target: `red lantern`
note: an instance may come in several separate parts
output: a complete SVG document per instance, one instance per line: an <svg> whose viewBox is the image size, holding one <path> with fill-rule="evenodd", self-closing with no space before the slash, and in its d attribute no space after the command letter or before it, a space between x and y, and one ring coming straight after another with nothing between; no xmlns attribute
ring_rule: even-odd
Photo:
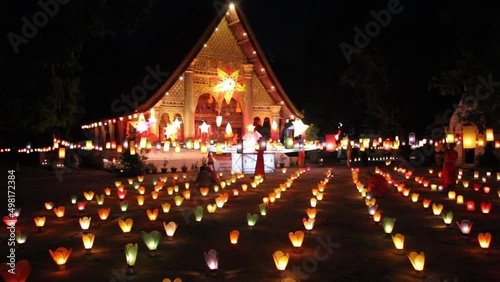
<svg viewBox="0 0 500 282"><path fill-rule="evenodd" d="M473 187L474 191L479 191L481 187L481 184L476 183L472 185L474 186Z"/></svg>
<svg viewBox="0 0 500 282"><path fill-rule="evenodd" d="M475 211L475 205L474 201L467 201L466 205L467 209L467 211Z"/></svg>
<svg viewBox="0 0 500 282"><path fill-rule="evenodd" d="M489 214L491 209L492 204L489 202L481 202L480 206L481 208L482 213L487 214Z"/></svg>
<svg viewBox="0 0 500 282"><path fill-rule="evenodd" d="M123 189L125 190L117 190L117 194L119 199L122 200L124 199L127 193L127 190Z"/></svg>
<svg viewBox="0 0 500 282"><path fill-rule="evenodd" d="M85 209L86 203L87 202L83 201L81 202L77 202L77 207L79 211L80 209L80 211Z"/></svg>

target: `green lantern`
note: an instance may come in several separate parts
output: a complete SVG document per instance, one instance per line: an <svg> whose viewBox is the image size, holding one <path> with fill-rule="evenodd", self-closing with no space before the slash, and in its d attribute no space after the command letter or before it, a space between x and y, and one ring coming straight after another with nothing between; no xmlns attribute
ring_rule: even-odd
<svg viewBox="0 0 500 282"><path fill-rule="evenodd" d="M294 141L293 137L285 137L284 139L285 145L284 143L285 149L293 149L294 145Z"/></svg>
<svg viewBox="0 0 500 282"><path fill-rule="evenodd" d="M258 205L260 212L260 213L262 216L266 216L267 212L267 207L265 203L262 203Z"/></svg>
<svg viewBox="0 0 500 282"><path fill-rule="evenodd" d="M153 185L157 185L158 181L156 178L153 178L152 181Z"/></svg>
<svg viewBox="0 0 500 282"><path fill-rule="evenodd" d="M448 211L444 213L442 213L442 217L445 224L448 226L452 223L453 219L453 213L452 211Z"/></svg>
<svg viewBox="0 0 500 282"><path fill-rule="evenodd" d="M394 218L384 217L382 220L382 224L384 231L387 235L391 234L393 230L395 224L396 218Z"/></svg>
<svg viewBox="0 0 500 282"><path fill-rule="evenodd" d="M202 220L203 216L203 207L201 206L197 206L194 211L195 217L195 219L198 223L199 222Z"/></svg>
<svg viewBox="0 0 500 282"><path fill-rule="evenodd" d="M71 204L76 204L77 200L77 195L71 195Z"/></svg>
<svg viewBox="0 0 500 282"><path fill-rule="evenodd" d="M139 182L134 182L133 186L135 190L136 190L141 186Z"/></svg>
<svg viewBox="0 0 500 282"><path fill-rule="evenodd" d="M253 215L249 213L247 213L247 221L249 228L252 228L256 223L259 217L259 215L257 214L253 214Z"/></svg>
<svg viewBox="0 0 500 282"><path fill-rule="evenodd" d="M128 208L128 201L123 201L118 204L120 204L120 208L122 212L126 212Z"/></svg>
<svg viewBox="0 0 500 282"><path fill-rule="evenodd" d="M130 243L125 246L126 263L127 261L128 270L127 274L132 274L134 273L134 269L133 268L135 264L137 256L138 251L138 247L137 243L135 244Z"/></svg>
<svg viewBox="0 0 500 282"><path fill-rule="evenodd" d="M149 233L144 231L142 231L142 237L147 247L150 251L150 256L155 256L157 248L160 242L161 237L161 233L160 232L155 230Z"/></svg>
<svg viewBox="0 0 500 282"><path fill-rule="evenodd" d="M188 139L185 143L185 145L186 149L190 150L193 149L194 146L193 141L192 139Z"/></svg>

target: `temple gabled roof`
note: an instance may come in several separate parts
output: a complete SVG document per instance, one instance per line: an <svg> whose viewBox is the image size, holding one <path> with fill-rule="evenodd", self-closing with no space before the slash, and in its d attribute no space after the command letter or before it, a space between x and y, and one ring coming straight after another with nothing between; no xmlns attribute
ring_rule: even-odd
<svg viewBox="0 0 500 282"><path fill-rule="evenodd" d="M243 52L248 59L249 62L254 64L257 77L261 82L273 100L277 104L281 103L284 107L285 115L292 115L299 118L304 116L293 104L287 95L278 80L264 54L249 24L247 19L239 7L236 5L229 4L222 8L216 15L203 34L201 35L196 43L175 69L171 72L166 80L147 101L141 104L136 108L136 112L144 112L148 110L161 100L178 79L187 69L200 52L204 45L212 35L215 29L225 16L231 30Z"/></svg>

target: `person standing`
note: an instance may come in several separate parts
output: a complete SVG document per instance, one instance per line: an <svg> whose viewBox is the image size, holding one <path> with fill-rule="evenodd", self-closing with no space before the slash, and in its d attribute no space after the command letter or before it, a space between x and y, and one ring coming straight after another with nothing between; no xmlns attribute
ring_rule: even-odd
<svg viewBox="0 0 500 282"><path fill-rule="evenodd" d="M346 157L347 157L346 161L347 167L351 168L352 153L352 149L353 149L350 141L348 141L348 144L346 150Z"/></svg>
<svg viewBox="0 0 500 282"><path fill-rule="evenodd" d="M445 191L452 190L455 188L456 182L456 175L457 171L456 166L456 162L458 158L458 152L454 148L456 143L450 143L445 153L443 165L442 174L440 179L440 183Z"/></svg>

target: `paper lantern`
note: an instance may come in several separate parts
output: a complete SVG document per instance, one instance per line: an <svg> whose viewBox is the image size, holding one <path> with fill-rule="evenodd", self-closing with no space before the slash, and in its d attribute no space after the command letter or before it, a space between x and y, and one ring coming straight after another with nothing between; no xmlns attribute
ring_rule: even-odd
<svg viewBox="0 0 500 282"><path fill-rule="evenodd" d="M142 183L144 180L144 176L143 175L139 175L138 177L137 175L137 179L139 183Z"/></svg>
<svg viewBox="0 0 500 282"><path fill-rule="evenodd" d="M83 211L85 209L86 203L87 202L77 202L77 208L79 211Z"/></svg>
<svg viewBox="0 0 500 282"><path fill-rule="evenodd" d="M453 217L453 212L451 211L447 211L443 213L442 212L442 216L444 223L448 226L452 223Z"/></svg>
<svg viewBox="0 0 500 282"><path fill-rule="evenodd" d="M218 208L222 208L224 206L225 200L223 197L217 197L215 200L216 204Z"/></svg>
<svg viewBox="0 0 500 282"><path fill-rule="evenodd" d="M317 209L315 208L310 208L306 209L306 212L309 218L315 218L317 213Z"/></svg>
<svg viewBox="0 0 500 282"><path fill-rule="evenodd" d="M432 208L434 216L435 215L441 215L442 209L443 211L444 206L441 204L432 203Z"/></svg>
<svg viewBox="0 0 500 282"><path fill-rule="evenodd" d="M135 141L130 141L128 147L129 145L130 155L134 155L136 154Z"/></svg>
<svg viewBox="0 0 500 282"><path fill-rule="evenodd" d="M474 179L478 179L479 177L479 171L474 171L474 177L473 175Z"/></svg>
<svg viewBox="0 0 500 282"><path fill-rule="evenodd" d="M405 236L402 234L398 233L392 236L392 238L393 242L398 253L401 254L403 253L404 246L404 242Z"/></svg>
<svg viewBox="0 0 500 282"><path fill-rule="evenodd" d="M462 234L466 236L469 235L472 228L473 222L469 220L462 220L460 223L456 221L457 225L462 233Z"/></svg>
<svg viewBox="0 0 500 282"><path fill-rule="evenodd" d="M455 134L451 133L447 133L446 136L446 143L451 144L451 143L455 143Z"/></svg>
<svg viewBox="0 0 500 282"><path fill-rule="evenodd" d="M76 204L77 200L77 195L71 195L71 204Z"/></svg>
<svg viewBox="0 0 500 282"><path fill-rule="evenodd" d="M112 209L108 208L101 208L103 209L98 209L97 211L99 216L101 220L105 220L109 217L110 211Z"/></svg>
<svg viewBox="0 0 500 282"><path fill-rule="evenodd" d="M487 128L486 131L486 141L489 142L494 141L495 139L494 135L494 131L493 128Z"/></svg>
<svg viewBox="0 0 500 282"><path fill-rule="evenodd" d="M378 209L378 205L376 204L374 205L372 205L368 206L368 212L370 216L373 216L377 210Z"/></svg>
<svg viewBox="0 0 500 282"><path fill-rule="evenodd" d="M281 271L283 271L285 270L289 260L289 255L287 252L285 255L285 253L281 251L277 251L273 254L273 258L277 269Z"/></svg>
<svg viewBox="0 0 500 282"><path fill-rule="evenodd" d="M485 194L489 194L491 190L492 189L488 186L484 186L483 189L483 190Z"/></svg>
<svg viewBox="0 0 500 282"><path fill-rule="evenodd" d="M79 219L79 222L82 230L84 230L84 231L89 229L91 221L91 217L83 217Z"/></svg>
<svg viewBox="0 0 500 282"><path fill-rule="evenodd" d="M159 231L153 230L155 231L147 232L143 231L141 232L143 240L147 247L150 251L150 256L156 256L156 251L161 239L161 234Z"/></svg>
<svg viewBox="0 0 500 282"><path fill-rule="evenodd" d="M489 214L491 210L492 205L491 202L481 202L480 206L481 208L482 213L485 214Z"/></svg>
<svg viewBox="0 0 500 282"><path fill-rule="evenodd" d="M465 180L462 180L462 184L464 188L468 188L469 186L469 181Z"/></svg>
<svg viewBox="0 0 500 282"><path fill-rule="evenodd" d="M209 251L204 253L204 258L206 263L208 267L211 271L216 271L218 268L218 256L217 251L213 250L215 249L210 249Z"/></svg>
<svg viewBox="0 0 500 282"><path fill-rule="evenodd" d="M269 193L268 196L269 202L272 206L273 205L276 199L276 194L274 193Z"/></svg>
<svg viewBox="0 0 500 282"><path fill-rule="evenodd" d="M174 188L172 187L167 187L167 194L169 195L173 195L174 193Z"/></svg>
<svg viewBox="0 0 500 282"><path fill-rule="evenodd" d="M473 201L467 201L466 205L467 211L475 211L475 202Z"/></svg>
<svg viewBox="0 0 500 282"><path fill-rule="evenodd" d="M418 202L419 194L417 193L413 193L412 192L411 197L412 202Z"/></svg>
<svg viewBox="0 0 500 282"><path fill-rule="evenodd" d="M412 265L416 271L420 272L424 270L425 262L425 256L424 252L416 253L418 252L410 252L408 255L409 259L412 264Z"/></svg>
<svg viewBox="0 0 500 282"><path fill-rule="evenodd" d="M128 208L128 201L123 201L119 203L120 207L120 209L122 212L126 212Z"/></svg>
<svg viewBox="0 0 500 282"><path fill-rule="evenodd" d="M431 200L429 199L424 199L422 202L424 208L426 209L430 206L431 202Z"/></svg>
<svg viewBox="0 0 500 282"><path fill-rule="evenodd" d="M257 214L253 214L247 213L247 223L250 229L251 228L256 225L256 223L259 217L259 215Z"/></svg>
<svg viewBox="0 0 500 282"><path fill-rule="evenodd" d="M133 223L133 219L131 218L129 218L125 220L121 219L118 220L118 223L123 233L129 233L131 230Z"/></svg>
<svg viewBox="0 0 500 282"><path fill-rule="evenodd" d="M95 193L92 191L84 191L83 194L84 192L84 196L87 201L89 201L93 200L94 196Z"/></svg>
<svg viewBox="0 0 500 282"><path fill-rule="evenodd" d="M82 234L82 240L84 247L86 251L86 253L90 253L94 243L95 235L91 233L86 233Z"/></svg>
<svg viewBox="0 0 500 282"><path fill-rule="evenodd" d="M144 205L145 197L142 195L138 195L137 197L136 195L137 202L139 206L143 206Z"/></svg>
<svg viewBox="0 0 500 282"><path fill-rule="evenodd" d="M59 159L65 159L66 155L65 156L66 152L65 147L62 147L58 149L58 155Z"/></svg>
<svg viewBox="0 0 500 282"><path fill-rule="evenodd" d="M191 194L191 190L184 190L182 194L183 194L184 199L189 200L190 200Z"/></svg>
<svg viewBox="0 0 500 282"><path fill-rule="evenodd" d="M431 191L437 191L437 184L432 184L430 185L431 187Z"/></svg>
<svg viewBox="0 0 500 282"><path fill-rule="evenodd" d="M456 192L454 191L449 191L448 194L448 198L451 200L455 200L456 196Z"/></svg>
<svg viewBox="0 0 500 282"><path fill-rule="evenodd" d="M313 218L309 218L307 219L303 218L302 221L305 229L310 233L313 228L315 223L315 219Z"/></svg>
<svg viewBox="0 0 500 282"><path fill-rule="evenodd" d="M264 203L262 203L258 205L261 216L266 216L267 212L267 205Z"/></svg>
<svg viewBox="0 0 500 282"><path fill-rule="evenodd" d="M285 137L284 139L284 143L285 149L293 149L294 145L294 141L293 137Z"/></svg>
<svg viewBox="0 0 500 282"><path fill-rule="evenodd" d="M248 187L248 185L246 184L242 184L241 187L242 191L245 192L247 191Z"/></svg>
<svg viewBox="0 0 500 282"><path fill-rule="evenodd" d="M144 186L140 186L137 190L139 191L137 192L141 195L144 195L146 191L146 190Z"/></svg>
<svg viewBox="0 0 500 282"><path fill-rule="evenodd" d="M316 207L317 203L317 199L315 198L311 198L310 200L310 204L312 208Z"/></svg>
<svg viewBox="0 0 500 282"><path fill-rule="evenodd" d="M190 187L190 183L189 182L185 182L184 185L186 190L187 188L187 191ZM216 186L218 185L214 185L214 187Z"/></svg>
<svg viewBox="0 0 500 282"><path fill-rule="evenodd" d="M44 226L46 222L46 217L35 217L34 220L36 226L38 230L38 232L42 232Z"/></svg>
<svg viewBox="0 0 500 282"><path fill-rule="evenodd" d="M230 243L234 245L238 243L238 241L240 233L238 230L233 230L229 232Z"/></svg>
<svg viewBox="0 0 500 282"><path fill-rule="evenodd" d="M216 209L217 209L217 205L215 204L207 204L207 209L208 213L215 213Z"/></svg>
<svg viewBox="0 0 500 282"><path fill-rule="evenodd" d="M16 230L15 233L15 239L17 243L21 248L22 246L20 245L22 245L27 241L28 233L24 230Z"/></svg>
<svg viewBox="0 0 500 282"><path fill-rule="evenodd" d="M158 209L148 209L146 212L147 216L150 221L155 221L157 218L159 213Z"/></svg>
<svg viewBox="0 0 500 282"><path fill-rule="evenodd" d="M172 239L175 233L178 226L175 222L172 221L167 224L164 221L163 224L167 237L171 240Z"/></svg>
<svg viewBox="0 0 500 282"><path fill-rule="evenodd" d="M203 208L202 206L198 206L194 209L195 221L200 222L202 220L203 216Z"/></svg>
<svg viewBox="0 0 500 282"><path fill-rule="evenodd" d="M202 196L207 196L209 192L209 188L203 188L203 187L199 189Z"/></svg>
<svg viewBox="0 0 500 282"><path fill-rule="evenodd" d="M475 126L468 125L464 125L462 131L463 129L463 136L462 141L464 150L465 149L474 149L476 146L476 131Z"/></svg>
<svg viewBox="0 0 500 282"><path fill-rule="evenodd" d="M123 146L121 145L117 145L116 147L117 153L122 153L123 151Z"/></svg>
<svg viewBox="0 0 500 282"><path fill-rule="evenodd" d="M31 271L31 267L30 263L26 260L20 260L15 263L16 264L7 265L5 262L0 268L0 275L3 279L4 281L9 282L25 282L27 281ZM12 269L15 271L10 271L8 270Z"/></svg>
<svg viewBox="0 0 500 282"><path fill-rule="evenodd" d="M120 200L123 200L125 197L127 193L127 190L117 190L117 195Z"/></svg>
<svg viewBox="0 0 500 282"><path fill-rule="evenodd" d="M64 270L66 266L66 263L70 256L72 252L72 249L67 249L63 247L60 247L55 250L56 251L49 250L50 255L58 266L60 270Z"/></svg>
<svg viewBox="0 0 500 282"><path fill-rule="evenodd" d="M302 245L304 239L305 233L302 231L296 231L294 232L289 232L289 238L294 248L300 248Z"/></svg>
<svg viewBox="0 0 500 282"><path fill-rule="evenodd" d="M491 233L479 233L478 236L478 240L479 244L482 249L488 249L490 245L491 241Z"/></svg>
<svg viewBox="0 0 500 282"><path fill-rule="evenodd" d="M456 202L458 204L464 204L464 199L463 195L457 195Z"/></svg>
<svg viewBox="0 0 500 282"><path fill-rule="evenodd" d="M137 243L133 244L132 243L128 243L125 247L125 251L126 261L128 267L127 274L133 274L134 272L134 266L136 262L138 250L138 246Z"/></svg>
<svg viewBox="0 0 500 282"><path fill-rule="evenodd" d="M111 194L111 189L106 187L106 188L103 189L104 192L106 196L110 196Z"/></svg>
<svg viewBox="0 0 500 282"><path fill-rule="evenodd" d="M382 220L382 224L384 231L387 235L392 233L393 229L395 224L396 218L394 218L384 217Z"/></svg>
<svg viewBox="0 0 500 282"><path fill-rule="evenodd" d="M380 222L381 218L381 213L378 211L376 211L373 215L372 217L376 225L377 224Z"/></svg>
<svg viewBox="0 0 500 282"><path fill-rule="evenodd" d="M161 204L163 212L165 213L169 213L171 205L169 204L171 203L163 203Z"/></svg>
<svg viewBox="0 0 500 282"><path fill-rule="evenodd" d="M409 189L403 189L402 194L406 197L410 195L410 191L412 190Z"/></svg>
<svg viewBox="0 0 500 282"><path fill-rule="evenodd" d="M52 202L45 202L45 204L44 204L46 209L48 210L52 210L54 205L54 203Z"/></svg>
<svg viewBox="0 0 500 282"><path fill-rule="evenodd" d="M55 215L59 218L65 217L64 216L65 212L65 208L64 206L60 206L56 208L53 208Z"/></svg>

